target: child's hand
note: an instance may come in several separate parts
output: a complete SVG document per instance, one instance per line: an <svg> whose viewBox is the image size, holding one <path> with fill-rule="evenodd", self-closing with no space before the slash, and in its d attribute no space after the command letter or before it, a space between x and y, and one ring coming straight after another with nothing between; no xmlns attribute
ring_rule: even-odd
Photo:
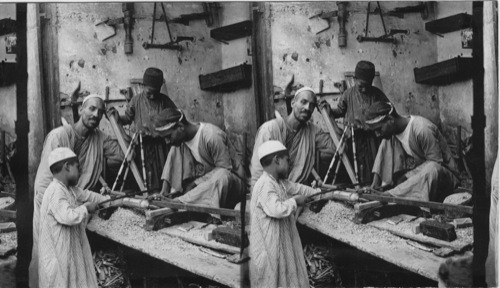
<svg viewBox="0 0 500 288"><path fill-rule="evenodd" d="M293 197L295 200L298 206L301 206L305 204L305 199L306 201L307 196L303 195L297 195Z"/></svg>
<svg viewBox="0 0 500 288"><path fill-rule="evenodd" d="M89 213L93 213L97 208L98 204L93 202L87 202L83 204L86 208Z"/></svg>

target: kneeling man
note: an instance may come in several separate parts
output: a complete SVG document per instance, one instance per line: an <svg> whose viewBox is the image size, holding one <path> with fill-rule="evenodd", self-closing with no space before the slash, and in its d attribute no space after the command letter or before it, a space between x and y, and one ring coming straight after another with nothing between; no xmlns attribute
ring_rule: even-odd
<svg viewBox="0 0 500 288"><path fill-rule="evenodd" d="M229 151L226 133L216 126L209 123L193 123L187 120L182 110L168 108L159 113L155 120L155 131L166 140L167 144L174 145L169 152L162 175L163 184L162 195L170 194L171 189L180 192L186 193L176 199L184 203L203 205L218 208L233 208L239 200L240 193L246 193L245 183L234 173Z"/></svg>
<svg viewBox="0 0 500 288"><path fill-rule="evenodd" d="M398 114L392 104L387 102L376 102L366 110L366 123L369 129L375 132L376 136L384 138L379 148L372 171L375 175L371 187L376 188L383 184L391 184L397 186L383 193L389 196L404 197L418 200L442 202L446 196L452 193L459 182L456 164L444 137L440 132L437 126L425 118L418 116L403 117Z"/></svg>

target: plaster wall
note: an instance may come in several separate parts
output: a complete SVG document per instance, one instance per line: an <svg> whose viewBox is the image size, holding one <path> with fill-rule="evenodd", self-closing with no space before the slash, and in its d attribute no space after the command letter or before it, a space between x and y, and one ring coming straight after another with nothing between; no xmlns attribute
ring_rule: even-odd
<svg viewBox="0 0 500 288"><path fill-rule="evenodd" d="M470 136L472 131L471 124L471 120L473 105L473 93L472 78L468 80L457 82L442 86L438 86L438 93L440 101L440 115L442 122L442 131L451 141L455 142L456 126L462 126L464 131L462 137ZM455 31L441 35L444 37L432 36L436 39L437 45L437 62L447 60L458 56L463 57L472 57L472 49L463 49L461 41L461 31ZM445 1L443 2L436 2L435 9L435 19L439 19L461 13L472 14L472 2L450 2Z"/></svg>
<svg viewBox="0 0 500 288"><path fill-rule="evenodd" d="M122 24L116 26L116 36L102 42L97 38L98 28L94 25L107 18L118 18L123 16L121 3L57 3L58 23L60 86L61 93L69 95L80 80L83 90L103 95L106 86L110 86L110 99L125 99L119 91L131 85L130 79L137 78L141 79L146 68L153 66L162 70L166 81L164 89L177 106L184 110L189 120L210 122L222 127L224 123L224 108L221 94L200 90L198 75L217 71L221 69L221 44L210 38L209 31L204 20L191 21L189 26L174 23L169 25L173 36L190 36L196 39L192 42L182 42L183 51L152 49L147 50L142 47L143 42L150 41L152 23L153 3L134 3L134 23L132 35L134 41L133 54L128 55L124 53L125 32ZM203 12L201 3L164 3L168 19L184 14ZM160 20L162 6L158 5L157 9L154 42L165 43L170 41L164 20ZM119 111L123 112L126 102L114 103ZM107 130L107 121L103 120L100 128Z"/></svg>
<svg viewBox="0 0 500 288"><path fill-rule="evenodd" d="M438 87L416 84L414 78L413 68L434 63L437 57L435 36L425 31L424 21L419 13L405 14L404 19L393 17L384 17L386 29L408 29L410 34L396 36L398 44L366 42L359 43L355 37L365 33L367 2L349 2L347 8L349 15L346 25L347 35L347 46L343 48L338 47L339 24L337 18L332 18L329 29L316 35L311 32L308 18L322 11L326 12L338 9L335 2L283 2L272 3L272 39L274 79L274 85L283 89L293 73L295 77L295 83L312 87L317 92L320 78L324 80L324 92L334 92L339 90L332 85L344 79L344 72L353 71L357 62L361 60L368 60L373 62L380 73L381 86L388 97L395 105L400 114L414 114L424 116L438 124L440 115L438 91ZM370 15L368 36L381 36L384 32L379 15ZM380 2L383 11L391 10L396 7L417 5L417 2ZM313 117L314 122L321 122L318 112ZM330 99L332 105L338 96ZM374 1L371 6L372 11L376 6Z"/></svg>
<svg viewBox="0 0 500 288"><path fill-rule="evenodd" d="M8 86L0 87L0 130L5 130L8 138L7 143L14 141L16 136L15 137L16 103L16 88L15 83ZM0 4L0 19L9 18L16 20L16 13L15 4ZM4 46L0 46L1 48L5 49ZM1 62L5 59L0 59ZM3 43L3 39L0 42Z"/></svg>

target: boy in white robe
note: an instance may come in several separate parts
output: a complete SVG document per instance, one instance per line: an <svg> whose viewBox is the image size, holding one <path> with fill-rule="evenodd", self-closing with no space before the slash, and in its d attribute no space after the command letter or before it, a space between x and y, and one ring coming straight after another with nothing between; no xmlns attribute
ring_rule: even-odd
<svg viewBox="0 0 500 288"><path fill-rule="evenodd" d="M80 175L78 159L76 155L71 149L64 147L53 149L48 158L48 162L50 169L54 175L53 181L48 186L44 194L40 210L40 222L38 233L38 255L39 287L98 287L90 246L85 231L89 216L96 208L99 202L107 200L109 196L103 196L88 190L84 190L76 186Z"/></svg>
<svg viewBox="0 0 500 288"><path fill-rule="evenodd" d="M287 148L279 141L272 140L263 143L258 149L259 158L263 167L264 172L255 184L253 189L251 202L250 265L250 277L252 287L309 287L308 276L301 243L296 224L297 207L304 204L307 197L319 191L301 184L294 183L288 180L289 166L289 158Z"/></svg>

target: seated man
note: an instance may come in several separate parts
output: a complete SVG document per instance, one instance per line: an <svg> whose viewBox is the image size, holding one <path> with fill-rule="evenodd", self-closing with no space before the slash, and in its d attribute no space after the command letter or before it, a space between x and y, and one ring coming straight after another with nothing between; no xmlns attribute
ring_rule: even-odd
<svg viewBox="0 0 500 288"><path fill-rule="evenodd" d="M187 120L183 112L179 110L169 108L159 113L155 119L155 130L169 144L173 145L167 157L162 176L163 184L162 195L168 194L173 190L186 193L175 199L185 203L203 205L218 208L233 208L239 200L240 193L246 193L246 186L239 176L232 172L233 168L229 152L226 133L216 126L209 123L193 123Z"/></svg>
<svg viewBox="0 0 500 288"><path fill-rule="evenodd" d="M256 135L250 170L251 172L251 188L263 173L263 168L259 160L257 153L258 147L268 140L277 140L284 144L289 152L290 168L288 179L293 182L304 184L308 180L315 163L315 154L318 149L327 149L334 152L334 145L331 136L309 121L317 104L316 96L312 89L308 87L303 87L296 92L292 103L292 112L285 118L279 118L268 121L261 125Z"/></svg>
<svg viewBox="0 0 500 288"><path fill-rule="evenodd" d="M396 111L393 105L388 102L378 102L367 108L366 122L368 128L375 132L376 136L384 138L379 148L372 171L375 175L372 185L373 189L378 187L382 184L398 185L382 194L389 196L404 197L418 200L442 202L446 196L452 193L459 182L456 165L445 139L436 126L428 120L419 116L402 117ZM415 161L411 166L411 159Z"/></svg>

